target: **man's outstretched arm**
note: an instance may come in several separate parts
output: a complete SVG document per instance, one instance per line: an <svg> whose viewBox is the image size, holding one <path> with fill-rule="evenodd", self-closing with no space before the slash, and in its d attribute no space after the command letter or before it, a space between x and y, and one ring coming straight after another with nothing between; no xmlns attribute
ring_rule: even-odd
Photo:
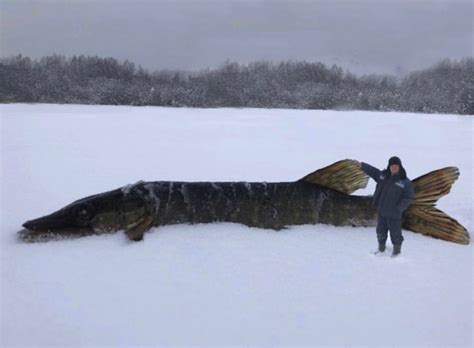
<svg viewBox="0 0 474 348"><path fill-rule="evenodd" d="M364 162L359 162L360 164L360 168L368 175L377 182L378 182L380 178L381 172L380 170Z"/></svg>

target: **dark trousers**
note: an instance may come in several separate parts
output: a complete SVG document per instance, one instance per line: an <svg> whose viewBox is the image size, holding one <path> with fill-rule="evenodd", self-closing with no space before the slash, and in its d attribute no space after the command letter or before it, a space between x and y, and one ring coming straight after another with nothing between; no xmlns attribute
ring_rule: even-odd
<svg viewBox="0 0 474 348"><path fill-rule="evenodd" d="M397 245L402 244L404 239L402 235L401 226L402 222L401 218L393 218L383 217L379 215L378 220L377 228L376 229L378 241L381 243L385 243L387 239L388 231L390 231L390 237L393 245Z"/></svg>

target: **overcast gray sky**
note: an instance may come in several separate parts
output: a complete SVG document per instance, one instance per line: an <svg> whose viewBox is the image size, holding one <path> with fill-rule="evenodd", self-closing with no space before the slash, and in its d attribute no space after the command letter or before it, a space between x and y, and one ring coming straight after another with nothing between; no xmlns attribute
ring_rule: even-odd
<svg viewBox="0 0 474 348"><path fill-rule="evenodd" d="M32 57L39 57L50 54L111 56L122 60L127 59L150 69L179 69L192 70L217 67L227 60L244 63L265 59L274 61L291 60L321 61L330 64L337 64L358 73L393 73L426 67L444 58L473 57L473 0L467 0L397 0L310 1L294 0L279 1L247 0L176 0L172 1L156 0L117 1L107 0L1 0L1 57L20 54Z"/></svg>

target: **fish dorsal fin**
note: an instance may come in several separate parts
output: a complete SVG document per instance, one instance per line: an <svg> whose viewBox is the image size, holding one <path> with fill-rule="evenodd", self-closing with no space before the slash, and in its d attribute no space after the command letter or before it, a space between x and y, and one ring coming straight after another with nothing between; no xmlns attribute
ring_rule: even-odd
<svg viewBox="0 0 474 348"><path fill-rule="evenodd" d="M369 179L369 177L361 170L357 161L346 159L334 163L326 167L317 170L311 173L299 180L327 187L343 193L350 194L359 189L366 187Z"/></svg>

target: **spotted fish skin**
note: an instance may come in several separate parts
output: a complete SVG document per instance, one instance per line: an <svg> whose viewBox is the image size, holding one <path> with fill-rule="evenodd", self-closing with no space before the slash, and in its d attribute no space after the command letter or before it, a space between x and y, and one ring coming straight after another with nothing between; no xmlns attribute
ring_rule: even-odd
<svg viewBox="0 0 474 348"><path fill-rule="evenodd" d="M337 191L302 181L296 182L267 183L255 182L161 182L139 183L131 189L147 200L153 215L153 225L157 226L186 223L190 224L218 222L229 222L240 223L248 226L279 230L291 225L314 224L320 223L336 225L373 226L376 220L376 211L372 206L370 197L348 195Z"/></svg>

